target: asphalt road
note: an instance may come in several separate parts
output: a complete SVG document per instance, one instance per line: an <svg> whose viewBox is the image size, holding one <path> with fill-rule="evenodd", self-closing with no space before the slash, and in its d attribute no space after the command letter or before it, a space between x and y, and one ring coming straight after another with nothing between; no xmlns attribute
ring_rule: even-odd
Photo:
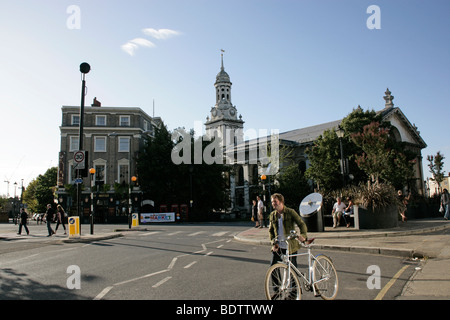
<svg viewBox="0 0 450 320"><path fill-rule="evenodd" d="M233 239L234 235L247 229L250 225L222 224L178 225L152 225L149 231L133 232L124 237L89 243L59 243L40 241L35 239L11 241L0 243L0 300L11 299L27 299L52 300L56 299L87 300L97 299L106 300L237 300L241 301L264 300L264 277L270 261L269 247L238 242ZM337 268L339 279L339 291L337 299L348 300L371 300L375 299L392 300L401 293L406 282L421 262L396 257L333 251L321 252L331 257ZM305 292L303 300L321 300Z"/></svg>

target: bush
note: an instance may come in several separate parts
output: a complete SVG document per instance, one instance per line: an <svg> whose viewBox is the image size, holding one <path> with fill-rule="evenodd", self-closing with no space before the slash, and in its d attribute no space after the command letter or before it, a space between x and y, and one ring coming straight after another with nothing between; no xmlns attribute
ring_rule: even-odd
<svg viewBox="0 0 450 320"><path fill-rule="evenodd" d="M328 195L324 196L324 200L326 198L327 202L334 199L338 196L341 196L342 201L346 202L346 197L350 197L354 203L368 209L372 209L385 208L391 205L401 205L397 197L396 189L392 185L384 183L367 184L361 183L356 186L349 186L343 189L330 192Z"/></svg>

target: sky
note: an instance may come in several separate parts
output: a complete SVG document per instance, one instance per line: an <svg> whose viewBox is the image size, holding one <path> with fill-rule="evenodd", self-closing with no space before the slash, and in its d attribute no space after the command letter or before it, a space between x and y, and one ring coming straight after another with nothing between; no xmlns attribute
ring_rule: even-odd
<svg viewBox="0 0 450 320"><path fill-rule="evenodd" d="M380 110L384 108L384 94L387 88L393 93L394 103L418 129L427 146L422 152L425 176L429 176L427 155L444 154L445 173L450 172L450 142L448 133L450 90L450 0L340 0L157 0L153 1L59 0L0 0L0 106L1 110L0 121L0 195L14 195L14 183L25 186L52 166L57 166L60 143L61 107L65 105L79 106L81 101L81 81L80 64L87 61L92 69L86 76L86 105L90 105L96 96L103 106L140 107L147 113L161 118L170 130L180 127L191 129L199 122L204 123L215 101L214 79L220 70L222 49L225 69L232 81L232 101L245 122L244 129L276 129L283 132L345 118L358 104L365 110Z"/></svg>

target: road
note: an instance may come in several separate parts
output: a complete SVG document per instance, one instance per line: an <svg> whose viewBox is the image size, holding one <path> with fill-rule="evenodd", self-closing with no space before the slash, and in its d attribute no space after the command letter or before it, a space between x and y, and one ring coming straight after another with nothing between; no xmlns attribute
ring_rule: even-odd
<svg viewBox="0 0 450 320"><path fill-rule="evenodd" d="M17 299L124 300L264 300L264 277L270 261L270 252L267 246L242 243L234 240L233 235L249 228L249 225L228 224L151 225L148 231L131 232L123 237L89 243L57 243L47 240L28 238L0 243L0 300ZM322 252L331 257L337 268L339 279L339 291L337 299L348 300L371 300L375 299L392 300L401 293L406 282L421 262L396 257L333 251ZM319 299L306 292L302 299L309 300Z"/></svg>

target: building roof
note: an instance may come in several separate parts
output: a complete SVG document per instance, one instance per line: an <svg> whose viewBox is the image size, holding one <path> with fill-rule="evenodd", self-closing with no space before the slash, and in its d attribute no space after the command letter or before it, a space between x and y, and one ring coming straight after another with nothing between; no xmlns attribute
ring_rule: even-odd
<svg viewBox="0 0 450 320"><path fill-rule="evenodd" d="M299 144L310 143L314 141L327 130L335 128L336 130L342 121L343 120L337 120L317 125L304 128L297 129L278 134L280 139L281 140L292 141Z"/></svg>

